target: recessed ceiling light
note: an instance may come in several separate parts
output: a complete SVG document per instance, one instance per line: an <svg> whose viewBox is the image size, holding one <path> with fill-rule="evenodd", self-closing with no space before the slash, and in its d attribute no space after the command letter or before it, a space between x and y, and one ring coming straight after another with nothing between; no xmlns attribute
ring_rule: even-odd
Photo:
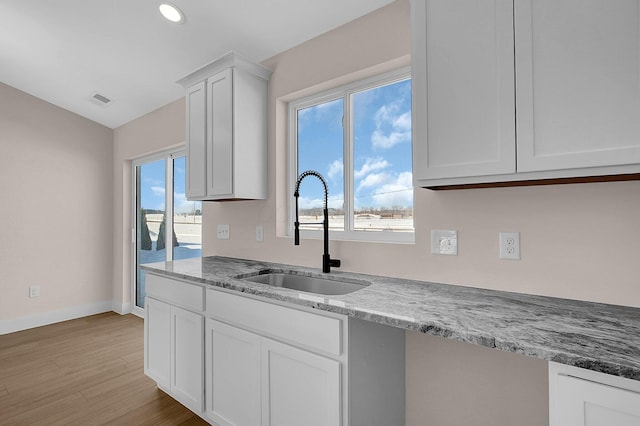
<svg viewBox="0 0 640 426"><path fill-rule="evenodd" d="M164 2L159 5L159 10L162 15L168 20L175 23L182 23L184 20L184 15L180 9L176 6L168 2Z"/></svg>

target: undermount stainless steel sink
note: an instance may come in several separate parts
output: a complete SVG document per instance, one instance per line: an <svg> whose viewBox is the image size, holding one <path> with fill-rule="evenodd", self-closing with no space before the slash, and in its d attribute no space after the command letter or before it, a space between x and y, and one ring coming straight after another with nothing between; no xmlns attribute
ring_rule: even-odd
<svg viewBox="0 0 640 426"><path fill-rule="evenodd" d="M279 287L291 289L303 292L327 295L341 295L351 293L370 285L370 283L351 280L347 281L318 277L308 276L285 272L264 272L257 275L242 278L248 281L260 283L275 287Z"/></svg>

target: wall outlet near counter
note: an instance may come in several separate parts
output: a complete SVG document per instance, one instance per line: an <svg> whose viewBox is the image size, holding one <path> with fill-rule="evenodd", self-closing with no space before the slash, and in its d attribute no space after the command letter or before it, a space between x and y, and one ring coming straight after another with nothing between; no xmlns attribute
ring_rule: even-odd
<svg viewBox="0 0 640 426"><path fill-rule="evenodd" d="M458 252L457 237L457 230L431 230L431 253L435 254L452 255L457 256Z"/></svg>
<svg viewBox="0 0 640 426"><path fill-rule="evenodd" d="M520 232L499 232L499 258L501 259L520 260Z"/></svg>
<svg viewBox="0 0 640 426"><path fill-rule="evenodd" d="M258 242L263 242L264 240L264 229L262 225L257 225L255 231L255 240Z"/></svg>
<svg viewBox="0 0 640 426"><path fill-rule="evenodd" d="M40 296L40 286L35 285L29 287L29 298L35 298Z"/></svg>
<svg viewBox="0 0 640 426"><path fill-rule="evenodd" d="M217 226L217 237L218 239L222 239L229 240L230 238L230 228L228 224L220 224L218 225Z"/></svg>

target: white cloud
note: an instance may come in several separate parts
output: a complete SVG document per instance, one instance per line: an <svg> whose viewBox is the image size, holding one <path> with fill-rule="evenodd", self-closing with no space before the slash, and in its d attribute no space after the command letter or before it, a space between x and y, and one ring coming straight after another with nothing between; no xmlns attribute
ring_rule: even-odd
<svg viewBox="0 0 640 426"><path fill-rule="evenodd" d="M299 129L304 128L308 123L317 122L326 122L334 120L341 120L342 116L342 98L334 100L298 110L298 120L297 120Z"/></svg>
<svg viewBox="0 0 640 426"><path fill-rule="evenodd" d="M371 173L361 180L356 190L356 207L388 207L399 206L408 207L413 205L412 172L402 172L397 175L385 172L381 173Z"/></svg>
<svg viewBox="0 0 640 426"><path fill-rule="evenodd" d="M344 195L345 194L341 193L339 194L330 196L328 200L328 206L329 208L342 209L344 206Z"/></svg>
<svg viewBox="0 0 640 426"><path fill-rule="evenodd" d="M394 128L404 131L411 131L411 114L410 112L406 112L401 115L395 118L394 122L393 123Z"/></svg>
<svg viewBox="0 0 640 426"><path fill-rule="evenodd" d="M154 195L159 196L164 196L165 194L165 188L161 186L151 186L150 188Z"/></svg>
<svg viewBox="0 0 640 426"><path fill-rule="evenodd" d="M386 134L382 131L377 129L372 134L371 140L372 144L375 148L388 149L400 143L411 140L411 132L393 132Z"/></svg>
<svg viewBox="0 0 640 426"><path fill-rule="evenodd" d="M367 158L365 164L358 170L354 171L354 178L359 179L371 172L384 169L390 165L386 159L380 158Z"/></svg>
<svg viewBox="0 0 640 426"><path fill-rule="evenodd" d="M374 148L388 149L400 143L411 141L411 113L408 111L400 112L400 102L395 102L381 106L375 114L375 122L376 128L371 136L371 141Z"/></svg>
<svg viewBox="0 0 640 426"><path fill-rule="evenodd" d="M413 206L412 173L410 172L402 172L393 180L377 188L376 193L373 197L377 206L386 206L390 207L395 206Z"/></svg>
<svg viewBox="0 0 640 426"><path fill-rule="evenodd" d="M200 202L194 201L190 201L186 199L186 193L174 193L174 213L178 214L183 213L192 213L197 209L201 209Z"/></svg>
<svg viewBox="0 0 640 426"><path fill-rule="evenodd" d="M335 180L337 178L341 178L343 174L343 162L341 158L340 160L336 160L332 162L327 173L327 175L331 180Z"/></svg>
<svg viewBox="0 0 640 426"><path fill-rule="evenodd" d="M324 199L322 198L311 198L300 196L298 199L298 203L299 209L315 208L319 208L323 207L324 203Z"/></svg>
<svg viewBox="0 0 640 426"><path fill-rule="evenodd" d="M300 196L298 202L299 210L311 208L324 208L324 198L311 198ZM343 207L344 194L340 194L329 196L328 203L328 207L331 208L342 209Z"/></svg>
<svg viewBox="0 0 640 426"><path fill-rule="evenodd" d="M356 190L357 191L368 188L379 187L383 185L387 182L393 178L389 174L385 173L370 173L360 181Z"/></svg>

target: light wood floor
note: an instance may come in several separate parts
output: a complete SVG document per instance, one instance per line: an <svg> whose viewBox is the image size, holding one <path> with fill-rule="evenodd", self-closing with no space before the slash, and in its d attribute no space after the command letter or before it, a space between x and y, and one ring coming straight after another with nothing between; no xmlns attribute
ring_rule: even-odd
<svg viewBox="0 0 640 426"><path fill-rule="evenodd" d="M143 320L133 315L121 316L113 312L93 316L0 336L0 425L206 425L206 423L156 387L154 382L143 374Z"/></svg>

